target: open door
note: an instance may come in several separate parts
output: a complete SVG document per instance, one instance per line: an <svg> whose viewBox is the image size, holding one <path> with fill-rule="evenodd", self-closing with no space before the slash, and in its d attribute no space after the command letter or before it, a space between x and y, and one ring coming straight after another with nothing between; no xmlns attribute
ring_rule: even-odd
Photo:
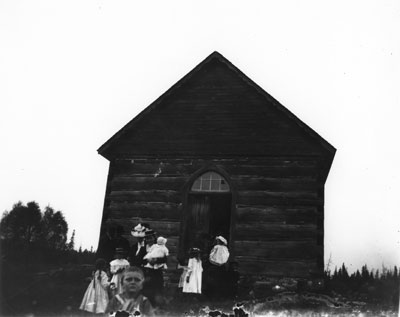
<svg viewBox="0 0 400 317"><path fill-rule="evenodd" d="M207 172L195 180L188 194L186 213L186 219L183 249L185 255L190 247L198 247L204 252L208 252L214 239L218 235L223 235L229 242L230 234L232 197L229 186L225 179L220 174L213 172Z"/></svg>

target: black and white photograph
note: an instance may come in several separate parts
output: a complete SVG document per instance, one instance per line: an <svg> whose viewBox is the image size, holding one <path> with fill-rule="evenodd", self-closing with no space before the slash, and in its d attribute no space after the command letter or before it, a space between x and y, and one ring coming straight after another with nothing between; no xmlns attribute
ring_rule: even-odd
<svg viewBox="0 0 400 317"><path fill-rule="evenodd" d="M15 0L0 0L0 137L2 148L0 159L0 316L30 317L233 316L399 316L400 266L400 148L397 138L400 134L400 1L260 1L207 1Z"/></svg>

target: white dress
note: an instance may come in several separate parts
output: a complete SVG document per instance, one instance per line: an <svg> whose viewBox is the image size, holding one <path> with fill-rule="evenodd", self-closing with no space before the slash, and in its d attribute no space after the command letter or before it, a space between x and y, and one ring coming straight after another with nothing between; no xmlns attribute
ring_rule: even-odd
<svg viewBox="0 0 400 317"><path fill-rule="evenodd" d="M202 265L202 261L196 258L190 258L188 264L188 268L186 276L190 276L188 282L185 276L183 287L183 292L186 293L196 293L201 294L202 282L202 274L203 270Z"/></svg>
<svg viewBox="0 0 400 317"><path fill-rule="evenodd" d="M230 255L227 247L223 245L215 245L211 251L210 254L209 259L210 263L211 263L215 265L220 266L224 264L228 261L229 255Z"/></svg>
<svg viewBox="0 0 400 317"><path fill-rule="evenodd" d="M167 247L165 245L153 244L148 251L148 252L144 257L145 260L147 260L159 258L163 258L169 255L169 251ZM153 264L147 263L144 267L155 269L161 269L159 268L167 269L167 267L166 263L157 264Z"/></svg>
<svg viewBox="0 0 400 317"><path fill-rule="evenodd" d="M87 311L93 313L105 313L109 300L107 289L109 285L108 278L107 274L103 271L96 271L93 276L93 278L88 287L84 295L83 299L79 308L82 310ZM100 275L100 280L98 279Z"/></svg>
<svg viewBox="0 0 400 317"><path fill-rule="evenodd" d="M116 272L120 269L125 269L129 267L130 267L130 263L125 259L116 259L110 262L110 271L113 275L111 280L112 281L110 282L115 284L114 294L117 294L122 293L122 286L121 284L122 272L118 273Z"/></svg>

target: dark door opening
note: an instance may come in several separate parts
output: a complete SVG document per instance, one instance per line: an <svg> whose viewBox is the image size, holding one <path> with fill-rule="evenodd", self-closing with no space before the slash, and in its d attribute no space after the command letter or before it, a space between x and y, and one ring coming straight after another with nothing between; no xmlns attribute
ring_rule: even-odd
<svg viewBox="0 0 400 317"><path fill-rule="evenodd" d="M208 252L215 237L221 235L229 241L230 236L231 214L231 192L218 193L212 192L214 193L189 193L188 198L186 225L186 233L184 241L184 255L192 247L198 247L204 252Z"/></svg>

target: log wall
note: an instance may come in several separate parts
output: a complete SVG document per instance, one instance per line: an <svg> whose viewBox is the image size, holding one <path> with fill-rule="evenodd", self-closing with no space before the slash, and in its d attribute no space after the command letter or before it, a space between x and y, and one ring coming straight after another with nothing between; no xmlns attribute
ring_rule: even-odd
<svg viewBox="0 0 400 317"><path fill-rule="evenodd" d="M174 159L170 158L143 158L128 157L111 162L102 224L120 225L124 227L127 236L130 240L129 230L139 222L146 222L159 234L168 238L168 246L171 255L168 265L171 270L176 267L182 228L181 220L185 211L185 199L187 184L195 173L206 166L211 166L225 171L229 178L233 199L233 225L230 240L230 249L233 259L239 263L239 269L242 274L297 277L320 276L323 272L323 185L320 175L320 162L318 157L238 158L201 159L197 158Z"/></svg>

